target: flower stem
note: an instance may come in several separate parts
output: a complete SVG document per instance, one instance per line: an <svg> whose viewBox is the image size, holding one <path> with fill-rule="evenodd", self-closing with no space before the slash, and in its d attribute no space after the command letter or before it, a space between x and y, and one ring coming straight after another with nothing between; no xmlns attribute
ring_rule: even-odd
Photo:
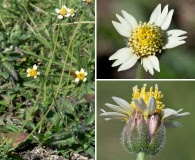
<svg viewBox="0 0 195 160"><path fill-rule="evenodd" d="M145 160L145 153L143 152L139 152L136 157L136 160Z"/></svg>
<svg viewBox="0 0 195 160"><path fill-rule="evenodd" d="M136 79L142 79L144 75L143 68L141 64L139 65L138 66L138 67L136 75Z"/></svg>

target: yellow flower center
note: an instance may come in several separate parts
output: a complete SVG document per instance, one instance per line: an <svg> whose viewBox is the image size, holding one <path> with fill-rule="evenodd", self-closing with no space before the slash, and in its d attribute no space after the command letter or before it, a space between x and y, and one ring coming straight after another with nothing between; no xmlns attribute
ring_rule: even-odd
<svg viewBox="0 0 195 160"><path fill-rule="evenodd" d="M75 13L74 9L70 9L69 13L72 15Z"/></svg>
<svg viewBox="0 0 195 160"><path fill-rule="evenodd" d="M154 55L156 54L154 53L161 53L163 44L163 33L160 27L153 25L149 23L144 23L140 22L140 23L132 32L129 41L128 45L133 48L135 54L141 57L145 56Z"/></svg>
<svg viewBox="0 0 195 160"><path fill-rule="evenodd" d="M60 11L60 15L64 16L68 13L67 12L66 8L62 8Z"/></svg>
<svg viewBox="0 0 195 160"><path fill-rule="evenodd" d="M33 77L37 76L37 71L34 69L30 69L28 72L29 75Z"/></svg>
<svg viewBox="0 0 195 160"><path fill-rule="evenodd" d="M164 109L165 105L161 102L162 97L163 99L163 95L159 90L158 92L158 88L156 84L155 89L153 93L153 87L150 87L150 89L147 93L145 90L146 90L146 83L141 89L141 90L140 92L136 85L133 89L133 91L131 105L135 110L136 108L136 107L133 100L136 98L137 99L143 98L144 102L148 105L149 100L152 95L156 100L157 104L157 105L156 111L154 112L160 113L162 113L160 112Z"/></svg>
<svg viewBox="0 0 195 160"><path fill-rule="evenodd" d="M92 3L92 0L86 0L87 3Z"/></svg>
<svg viewBox="0 0 195 160"><path fill-rule="evenodd" d="M85 74L80 72L79 74L78 72L77 78L80 80L84 80L85 76Z"/></svg>

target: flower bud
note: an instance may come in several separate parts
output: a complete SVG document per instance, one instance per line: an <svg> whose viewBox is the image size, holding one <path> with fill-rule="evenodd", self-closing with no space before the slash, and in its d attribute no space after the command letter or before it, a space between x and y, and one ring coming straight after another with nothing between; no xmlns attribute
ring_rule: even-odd
<svg viewBox="0 0 195 160"><path fill-rule="evenodd" d="M162 102L163 94L158 90L158 86L156 84L154 92L152 86L148 92L146 90L146 84L144 84L140 91L137 86L133 87L132 102L131 100L130 104L126 101L118 97L112 97L117 104L115 105L108 103L105 104L106 106L115 111L116 112L107 112L101 108L101 116L107 116L110 118L105 118L105 120L119 119L125 121L126 124L122 132L121 138L121 142L124 147L128 152L137 154L142 153L148 155L154 155L161 151L165 144L165 127L169 126L170 127L177 127L181 124L177 122L169 122L172 120L186 116L190 114L189 112L185 112L181 113L182 109L177 111L170 108L165 108L165 106Z"/></svg>
<svg viewBox="0 0 195 160"><path fill-rule="evenodd" d="M130 117L125 126L122 132L121 138L121 142L124 147L128 152L138 154L136 153L143 152L150 155L154 155L156 154L163 149L165 142L165 127L162 122L161 124L160 118L158 114L154 115L151 116L144 120L144 116L138 111L131 117Z"/></svg>

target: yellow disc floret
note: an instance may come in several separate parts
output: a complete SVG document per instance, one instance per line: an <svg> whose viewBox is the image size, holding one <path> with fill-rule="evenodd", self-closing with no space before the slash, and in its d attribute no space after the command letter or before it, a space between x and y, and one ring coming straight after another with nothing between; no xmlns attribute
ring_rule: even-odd
<svg viewBox="0 0 195 160"><path fill-rule="evenodd" d="M27 71L27 77L32 77L36 78L38 74L39 76L40 74L39 70L38 72L37 70L38 66L35 65L37 64L33 65L33 68L32 69L28 68Z"/></svg>
<svg viewBox="0 0 195 160"><path fill-rule="evenodd" d="M34 69L30 69L28 72L29 75L33 77L37 76L37 71Z"/></svg>
<svg viewBox="0 0 195 160"><path fill-rule="evenodd" d="M146 90L146 85L145 83L141 89L141 91L136 87L138 86L133 87L133 91L131 105L136 111L136 107L133 100L136 98L137 99L143 98L144 102L148 105L149 100L152 95L156 100L157 104L157 107L155 112L160 113L162 113L160 112L164 109L165 105L161 102L162 97L163 99L163 94L158 90L158 86L156 85L155 84L155 89L153 92L153 87L150 87L150 89L147 93Z"/></svg>
<svg viewBox="0 0 195 160"><path fill-rule="evenodd" d="M84 80L85 76L85 74L81 72L79 74L78 72L77 78L80 80Z"/></svg>
<svg viewBox="0 0 195 160"><path fill-rule="evenodd" d="M149 23L144 23L140 22L140 23L132 32L129 41L128 45L133 48L135 54L136 54L141 57L152 55L155 55L155 53L161 53L162 48L163 44L163 34L161 29L160 28L160 27L153 25Z"/></svg>
<svg viewBox="0 0 195 160"><path fill-rule="evenodd" d="M64 8L60 9L60 15L64 16L68 13L67 12L66 8L62 7Z"/></svg>

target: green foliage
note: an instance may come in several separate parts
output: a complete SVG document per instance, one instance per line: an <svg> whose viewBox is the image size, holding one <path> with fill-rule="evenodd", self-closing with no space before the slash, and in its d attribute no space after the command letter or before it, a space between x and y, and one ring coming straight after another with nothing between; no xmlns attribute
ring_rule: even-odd
<svg viewBox="0 0 195 160"><path fill-rule="evenodd" d="M0 5L0 100L0 133L7 136L2 137L11 137L8 144L6 139L0 139L0 159L13 159L12 150L16 151L16 159L18 159L18 149L22 144L28 142L22 147L24 152L32 144L36 146L44 146L57 149L58 154L70 159L71 150L79 153L84 153L89 157L94 157L95 139L95 117L94 94L95 87L94 84L95 55L94 46L95 26L94 21L95 17L94 12L94 7L83 7L82 2L68 1L65 5L76 10L76 16L67 18L62 20L57 19L57 13L55 13L55 8L60 8L65 3L60 0L58 4L53 1L22 0L21 2L13 0L4 0ZM86 82L75 83L75 71L84 68L88 73ZM37 78L27 77L27 68L32 68L35 63L38 67L40 74ZM16 132L29 134L22 141L18 141L18 136L9 136ZM20 160L23 157L19 156Z"/></svg>

